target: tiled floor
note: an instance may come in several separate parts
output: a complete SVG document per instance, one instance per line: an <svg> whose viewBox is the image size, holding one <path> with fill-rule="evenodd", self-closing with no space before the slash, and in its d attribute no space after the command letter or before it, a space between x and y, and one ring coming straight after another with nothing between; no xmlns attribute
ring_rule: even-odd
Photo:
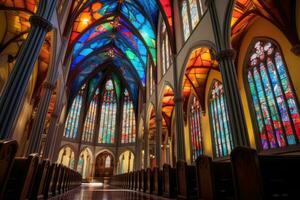
<svg viewBox="0 0 300 200"><path fill-rule="evenodd" d="M140 192L133 191L121 189L115 189L103 187L103 185L98 183L99 184L90 183L92 184L83 184L81 187L66 194L55 198L52 198L52 200L165 200L165 198L154 196L156 195L151 195Z"/></svg>

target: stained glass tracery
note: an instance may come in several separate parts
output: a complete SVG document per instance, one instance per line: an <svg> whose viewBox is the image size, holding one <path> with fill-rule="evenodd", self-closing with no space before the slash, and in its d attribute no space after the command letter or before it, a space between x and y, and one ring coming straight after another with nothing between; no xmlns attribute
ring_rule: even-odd
<svg viewBox="0 0 300 200"><path fill-rule="evenodd" d="M85 119L83 132L82 141L87 142L93 142L93 140L95 129L96 118L98 103L99 88L98 87L93 98L91 102L90 103L89 107L88 112Z"/></svg>
<svg viewBox="0 0 300 200"><path fill-rule="evenodd" d="M247 79L249 87L260 139L261 146L263 150L283 147L299 143L300 137L300 117L296 97L293 90L280 49L271 41L265 40L259 40L253 45L251 53L249 63L247 70Z"/></svg>
<svg viewBox="0 0 300 200"><path fill-rule="evenodd" d="M101 110L100 125L99 130L98 143L105 144L111 144L115 142L115 133L116 125L117 105L117 100L115 88L114 84L112 79L109 79L106 83L104 92Z"/></svg>
<svg viewBox="0 0 300 200"><path fill-rule="evenodd" d="M162 46L161 50L162 68L162 74L164 75L171 66L172 64L172 55L169 40L168 34L167 32L165 23L163 22L161 33L161 46Z"/></svg>
<svg viewBox="0 0 300 200"><path fill-rule="evenodd" d="M224 157L228 156L233 148L233 142L232 135L230 131L229 122L228 112L227 110L223 87L223 85L218 81L214 81L211 90L209 103L209 107L213 137L214 139L214 145L215 153L216 157Z"/></svg>
<svg viewBox="0 0 300 200"><path fill-rule="evenodd" d="M85 87L85 84L81 89L78 94L73 101L73 102L67 117L65 127L64 137L72 139L76 139L76 138L78 134L78 128L81 110L82 105L83 101L83 95Z"/></svg>
<svg viewBox="0 0 300 200"><path fill-rule="evenodd" d="M182 24L183 29L184 41L186 41L189 37L191 33L197 25L199 23L200 19L204 13L206 9L205 4L203 1L204 0L182 0L181 3L181 8L180 8Z"/></svg>
<svg viewBox="0 0 300 200"><path fill-rule="evenodd" d="M192 149L192 158L194 162L197 158L199 156L203 154L202 138L201 121L201 109L199 99L195 96L193 96L190 108L189 124L190 134L190 138Z"/></svg>
<svg viewBox="0 0 300 200"><path fill-rule="evenodd" d="M126 89L124 93L123 111L122 120L122 126L121 143L123 144L130 143L134 143L136 139L136 125L135 114L133 106L133 103L129 94L128 90Z"/></svg>

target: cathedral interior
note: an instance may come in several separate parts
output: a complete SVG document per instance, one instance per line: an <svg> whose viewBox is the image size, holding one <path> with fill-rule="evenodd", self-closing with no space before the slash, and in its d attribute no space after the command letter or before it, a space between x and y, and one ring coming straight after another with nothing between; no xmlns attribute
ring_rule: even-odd
<svg viewBox="0 0 300 200"><path fill-rule="evenodd" d="M29 199L126 199L200 199L204 200L223 199L247 200L260 199L299 199L300 161L300 81L297 77L300 65L300 1L294 0L0 0L0 85L0 200Z"/></svg>

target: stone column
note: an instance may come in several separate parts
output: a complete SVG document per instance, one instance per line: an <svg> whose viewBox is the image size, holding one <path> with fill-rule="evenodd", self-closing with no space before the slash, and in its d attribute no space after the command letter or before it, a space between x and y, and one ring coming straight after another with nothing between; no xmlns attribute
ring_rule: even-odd
<svg viewBox="0 0 300 200"><path fill-rule="evenodd" d="M57 137L57 133L56 128L57 130L57 124L59 120L60 115L63 105L63 96L64 88L60 88L58 95L58 99L56 101L55 107L53 112L51 116L51 119L45 146L43 153L43 158L46 159L51 159L51 157L53 150L54 145L52 144L56 144L55 142Z"/></svg>
<svg viewBox="0 0 300 200"><path fill-rule="evenodd" d="M229 122L230 128L233 138L234 146L240 145L245 146L249 146L249 143L247 130L243 108L239 89L238 84L236 71L234 63L235 55L235 51L227 46L223 36L218 18L218 15L215 3L215 0L207 0L207 6L210 13L214 35L216 43L217 49L217 53L216 57L219 63L219 66L222 78L226 102L229 118Z"/></svg>
<svg viewBox="0 0 300 200"><path fill-rule="evenodd" d="M179 82L178 84L179 77L178 79L177 66L177 62L175 57L174 54L172 58L173 60L173 64L174 92L175 113L176 128L177 156L177 161L185 161L185 152L184 133L184 126L183 107L183 100L181 92L181 86Z"/></svg>
<svg viewBox="0 0 300 200"><path fill-rule="evenodd" d="M145 143L144 150L144 167L145 169L149 167L150 167L149 154L149 128L146 116L147 116L146 111L145 113L144 128L144 137L145 141L144 145Z"/></svg>
<svg viewBox="0 0 300 200"><path fill-rule="evenodd" d="M56 0L40 0L38 8L36 14L30 17L31 29L27 39L25 42L23 47L17 59L7 83L3 91L2 96L0 100L0 122L1 120L0 129L0 139L11 138L14 127L19 114L22 100L25 94L28 83L34 67L35 62L36 62L47 33L53 28L50 22L55 8L56 8Z"/></svg>
<svg viewBox="0 0 300 200"><path fill-rule="evenodd" d="M162 167L162 161L161 157L162 157L161 153L162 149L161 151L162 139L162 119L161 112L158 111L156 114L156 139L155 137L156 141L156 163L158 168L161 169Z"/></svg>

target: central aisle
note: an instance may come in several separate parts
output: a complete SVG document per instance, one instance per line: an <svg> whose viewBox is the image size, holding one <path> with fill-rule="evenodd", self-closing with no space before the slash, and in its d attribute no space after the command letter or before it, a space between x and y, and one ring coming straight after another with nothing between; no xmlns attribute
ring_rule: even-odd
<svg viewBox="0 0 300 200"><path fill-rule="evenodd" d="M89 184L84 184L79 188L72 191L67 194L53 198L51 199L54 200L164 200L167 198L158 197L154 195L151 195L139 192L123 189L113 188L107 187L107 188L102 186L104 185L100 183L87 183Z"/></svg>

